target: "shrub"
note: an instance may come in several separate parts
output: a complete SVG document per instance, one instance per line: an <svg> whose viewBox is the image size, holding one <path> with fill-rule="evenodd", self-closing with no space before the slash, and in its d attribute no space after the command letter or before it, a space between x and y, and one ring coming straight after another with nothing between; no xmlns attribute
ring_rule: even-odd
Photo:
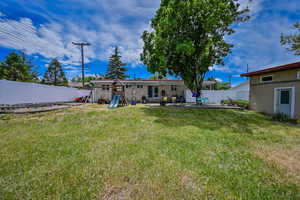
<svg viewBox="0 0 300 200"><path fill-rule="evenodd" d="M282 122L290 122L290 117L287 115L283 113L277 113L272 116L272 120Z"/></svg>
<svg viewBox="0 0 300 200"><path fill-rule="evenodd" d="M231 99L227 100L223 100L222 99L221 104L233 106L237 106L242 108L247 109L249 108L249 101L245 100L234 100Z"/></svg>

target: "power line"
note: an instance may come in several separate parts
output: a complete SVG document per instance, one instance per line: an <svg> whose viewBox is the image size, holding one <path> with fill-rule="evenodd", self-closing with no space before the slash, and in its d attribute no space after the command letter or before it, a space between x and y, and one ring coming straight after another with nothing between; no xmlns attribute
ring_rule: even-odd
<svg viewBox="0 0 300 200"><path fill-rule="evenodd" d="M80 46L81 50L81 54L82 70L82 82L84 88L85 86L85 82L84 77L85 79L84 72L84 46L89 46L92 44L88 43L80 43L72 42L73 46L74 45Z"/></svg>

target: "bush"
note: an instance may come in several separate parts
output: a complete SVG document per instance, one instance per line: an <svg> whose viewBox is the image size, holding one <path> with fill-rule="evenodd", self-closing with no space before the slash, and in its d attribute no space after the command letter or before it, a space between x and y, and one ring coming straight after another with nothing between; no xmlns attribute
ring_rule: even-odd
<svg viewBox="0 0 300 200"><path fill-rule="evenodd" d="M246 109L250 108L249 107L249 101L245 100L234 100L230 99L228 100L223 100L222 99L221 104L226 105L232 106L236 106Z"/></svg>
<svg viewBox="0 0 300 200"><path fill-rule="evenodd" d="M290 122L291 119L290 118L288 115L281 113L276 113L278 114L274 114L272 117L272 120L282 122Z"/></svg>

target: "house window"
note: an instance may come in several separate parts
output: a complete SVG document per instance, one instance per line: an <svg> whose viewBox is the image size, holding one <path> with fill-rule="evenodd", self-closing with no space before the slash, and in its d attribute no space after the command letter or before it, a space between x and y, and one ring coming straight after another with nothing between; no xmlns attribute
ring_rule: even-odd
<svg viewBox="0 0 300 200"><path fill-rule="evenodd" d="M154 98L152 97L157 98L159 95L159 90L157 86L148 86L148 97L150 98Z"/></svg>
<svg viewBox="0 0 300 200"><path fill-rule="evenodd" d="M131 85L126 85L126 88L131 88Z"/></svg>
<svg viewBox="0 0 300 200"><path fill-rule="evenodd" d="M297 74L297 79L300 79L300 71L298 71Z"/></svg>
<svg viewBox="0 0 300 200"><path fill-rule="evenodd" d="M158 97L158 93L159 93L158 87L154 87L154 97L157 98Z"/></svg>
<svg viewBox="0 0 300 200"><path fill-rule="evenodd" d="M282 92L281 90L280 103L283 104L290 104L290 91L288 90L283 90Z"/></svg>
<svg viewBox="0 0 300 200"><path fill-rule="evenodd" d="M110 90L110 86L108 85L102 85L102 90L106 90L109 91Z"/></svg>
<svg viewBox="0 0 300 200"><path fill-rule="evenodd" d="M265 76L261 77L261 82L269 82L273 81L273 76L271 75L267 76Z"/></svg>
<svg viewBox="0 0 300 200"><path fill-rule="evenodd" d="M148 97L151 98L153 97L153 86L148 86Z"/></svg>
<svg viewBox="0 0 300 200"><path fill-rule="evenodd" d="M175 85L171 85L171 91L176 91L177 90L177 86Z"/></svg>
<svg viewBox="0 0 300 200"><path fill-rule="evenodd" d="M137 85L137 89L138 88L142 89L143 87L143 85Z"/></svg>

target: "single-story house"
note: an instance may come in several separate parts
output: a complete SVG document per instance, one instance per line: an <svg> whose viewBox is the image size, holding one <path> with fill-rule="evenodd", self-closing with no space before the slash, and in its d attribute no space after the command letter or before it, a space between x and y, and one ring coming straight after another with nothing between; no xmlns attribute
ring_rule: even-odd
<svg viewBox="0 0 300 200"><path fill-rule="evenodd" d="M125 96L128 102L134 100L138 102L141 102L143 98L147 100L147 102L159 102L162 96L184 98L185 94L186 87L183 80L119 80L117 83L123 85L123 89L125 93ZM111 86L117 81L111 80L96 80L91 82L95 84L94 96L96 101L100 99L110 101L112 97L112 91ZM202 86L211 86L212 89L215 82L213 81L205 81Z"/></svg>
<svg viewBox="0 0 300 200"><path fill-rule="evenodd" d="M296 118L300 119L300 62L295 63L273 67L262 70L252 72L243 74L240 76L246 77L250 77L250 108L258 112L269 114L282 113L287 115L292 118Z"/></svg>

